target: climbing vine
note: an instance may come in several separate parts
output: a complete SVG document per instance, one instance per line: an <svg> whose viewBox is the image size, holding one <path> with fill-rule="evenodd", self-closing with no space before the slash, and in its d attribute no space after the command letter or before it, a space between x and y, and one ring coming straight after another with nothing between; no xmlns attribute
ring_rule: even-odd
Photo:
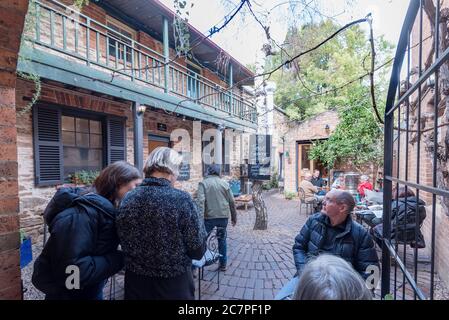
<svg viewBox="0 0 449 320"><path fill-rule="evenodd" d="M173 23L173 28L175 43L175 50L177 56L188 56L191 49L190 42L190 34L188 25L189 11L194 5L194 4L187 0L174 0L174 7L176 15L175 15Z"/></svg>
<svg viewBox="0 0 449 320"><path fill-rule="evenodd" d="M30 34L33 30L36 23L37 16L36 5L35 0L30 0L29 2L28 11L25 20L24 28L21 39L20 48L18 59L18 63L22 63L26 64L31 63L31 58L23 54L23 49L27 46L26 41L26 36ZM34 104L38 101L41 94L41 89L42 87L41 80L38 74L34 72L26 73L21 72L17 70L17 75L23 79L32 81L35 86L35 90L32 97L30 102L17 114L22 115L29 112L32 108Z"/></svg>

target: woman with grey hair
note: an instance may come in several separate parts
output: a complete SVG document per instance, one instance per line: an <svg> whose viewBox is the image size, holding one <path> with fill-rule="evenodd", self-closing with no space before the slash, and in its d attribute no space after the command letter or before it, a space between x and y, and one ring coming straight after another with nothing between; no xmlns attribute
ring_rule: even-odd
<svg viewBox="0 0 449 320"><path fill-rule="evenodd" d="M177 179L182 158L176 151L166 147L158 147L151 153L146 161L144 168L145 179L141 185L123 199L117 219L118 232L125 258L125 300L157 300L161 299L180 300L194 300L194 284L191 269L192 259L201 259L205 251L205 235L204 226L200 222L197 207L188 193L174 188L174 183Z"/></svg>
<svg viewBox="0 0 449 320"><path fill-rule="evenodd" d="M372 300L372 294L368 289L363 279L353 268L350 264L343 259L337 256L326 254L322 254L307 263L300 275L298 284L294 296L294 300Z"/></svg>

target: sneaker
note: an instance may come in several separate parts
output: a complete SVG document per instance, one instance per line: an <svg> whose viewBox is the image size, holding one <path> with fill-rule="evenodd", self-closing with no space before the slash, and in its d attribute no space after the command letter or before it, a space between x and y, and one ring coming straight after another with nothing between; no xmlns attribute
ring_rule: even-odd
<svg viewBox="0 0 449 320"><path fill-rule="evenodd" d="M227 266L221 266L219 267L220 271L222 271L223 272L227 270Z"/></svg>

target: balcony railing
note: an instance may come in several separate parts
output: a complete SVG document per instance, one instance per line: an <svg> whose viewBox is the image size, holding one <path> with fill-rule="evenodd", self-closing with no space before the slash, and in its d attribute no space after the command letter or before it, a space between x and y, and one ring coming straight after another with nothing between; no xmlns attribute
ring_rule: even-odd
<svg viewBox="0 0 449 320"><path fill-rule="evenodd" d="M228 90L216 83L198 74L194 73L180 63L172 61L165 65L165 57L160 53L131 38L119 33L110 27L56 1L52 0L45 3L38 1L34 1L30 12L34 18L32 30L26 31L26 39L52 53L68 59L83 63L91 67L111 73L111 80L115 77L124 77L134 82L149 85L157 90L181 97L187 101L192 101L204 108L208 107L228 113L229 116L256 123L257 119L253 97L236 91ZM169 69L165 73L165 68Z"/></svg>

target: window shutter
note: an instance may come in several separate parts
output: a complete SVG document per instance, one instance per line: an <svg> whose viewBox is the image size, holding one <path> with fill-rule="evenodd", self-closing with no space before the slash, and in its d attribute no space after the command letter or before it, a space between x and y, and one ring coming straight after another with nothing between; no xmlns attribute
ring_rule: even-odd
<svg viewBox="0 0 449 320"><path fill-rule="evenodd" d="M33 109L33 123L35 162L35 181L36 185L40 186L60 184L63 183L63 149L61 135L61 113L59 109L47 106L37 105Z"/></svg>
<svg viewBox="0 0 449 320"><path fill-rule="evenodd" d="M126 140L125 119L118 118L108 117L107 122L107 130L108 152L108 159L107 163L110 164L122 160L126 161Z"/></svg>

